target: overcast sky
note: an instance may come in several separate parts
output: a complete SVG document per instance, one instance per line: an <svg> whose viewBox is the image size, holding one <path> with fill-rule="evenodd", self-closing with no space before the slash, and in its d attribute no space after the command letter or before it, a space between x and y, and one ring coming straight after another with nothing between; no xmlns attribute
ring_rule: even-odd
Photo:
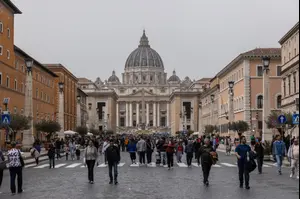
<svg viewBox="0 0 300 199"><path fill-rule="evenodd" d="M42 63L60 63L67 67L76 77L85 77L94 80L99 76L103 80L108 78L114 68L119 78L124 70L124 64L129 54L137 47L144 27L151 46L161 55L168 77L174 68L181 78L188 76L192 79L196 79L213 76L218 72L240 53L258 47L280 47L278 41L299 19L299 0L186 0L12 0L24 14L17 15L15 23L15 44L24 50Z"/></svg>

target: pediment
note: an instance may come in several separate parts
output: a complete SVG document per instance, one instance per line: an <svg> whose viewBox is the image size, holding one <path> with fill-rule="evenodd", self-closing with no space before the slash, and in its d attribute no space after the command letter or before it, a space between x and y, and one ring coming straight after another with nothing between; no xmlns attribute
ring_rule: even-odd
<svg viewBox="0 0 300 199"><path fill-rule="evenodd" d="M144 92L144 96L146 97L150 97L155 96L154 94L146 90L142 91L144 90L141 89L137 91L136 92L129 95L127 96L141 97L143 96L143 92Z"/></svg>

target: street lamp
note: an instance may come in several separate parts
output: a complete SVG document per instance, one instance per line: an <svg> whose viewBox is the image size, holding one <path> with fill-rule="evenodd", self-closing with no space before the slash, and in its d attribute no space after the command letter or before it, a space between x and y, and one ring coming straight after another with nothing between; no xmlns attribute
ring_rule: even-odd
<svg viewBox="0 0 300 199"><path fill-rule="evenodd" d="M229 88L229 105L228 103L229 107L229 114L228 121L229 119L228 123L229 121L228 126L228 133L230 136L230 131L229 127L230 125L234 120L234 112L233 101L234 91L233 89L234 85L234 81L230 81L228 82Z"/></svg>
<svg viewBox="0 0 300 199"><path fill-rule="evenodd" d="M25 58L25 64L28 72L31 72L32 70L33 64L33 60L30 58Z"/></svg>
<svg viewBox="0 0 300 199"><path fill-rule="evenodd" d="M77 97L77 101L79 104L81 100L81 96L79 94Z"/></svg>
<svg viewBox="0 0 300 199"><path fill-rule="evenodd" d="M59 82L59 88L60 92L63 92L64 87L64 83L63 82Z"/></svg>
<svg viewBox="0 0 300 199"><path fill-rule="evenodd" d="M263 58L262 56L262 61L264 69L265 70L269 70L270 61L270 57L266 56L264 56Z"/></svg>
<svg viewBox="0 0 300 199"><path fill-rule="evenodd" d="M209 97L211 97L211 102L214 102L215 95L213 94Z"/></svg>
<svg viewBox="0 0 300 199"><path fill-rule="evenodd" d="M234 85L234 81L228 81L229 87L231 89L233 89Z"/></svg>

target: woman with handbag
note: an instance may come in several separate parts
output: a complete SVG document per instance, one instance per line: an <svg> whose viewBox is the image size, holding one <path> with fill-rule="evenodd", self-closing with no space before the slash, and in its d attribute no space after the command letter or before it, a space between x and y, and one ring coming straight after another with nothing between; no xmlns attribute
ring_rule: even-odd
<svg viewBox="0 0 300 199"><path fill-rule="evenodd" d="M98 157L98 154L97 149L92 141L89 141L89 145L86 148L84 152L84 159L86 166L87 164L88 170L88 179L90 184L94 184L94 168L96 161Z"/></svg>
<svg viewBox="0 0 300 199"><path fill-rule="evenodd" d="M16 143L12 141L11 146L12 148L9 150L7 154L8 158L8 163L10 175L10 188L13 196L14 195L16 194L16 190L15 179L17 176L17 181L18 187L17 191L18 193L22 193L23 192L22 185L23 181L22 177L22 168L24 167L24 163L20 150L16 149Z"/></svg>
<svg viewBox="0 0 300 199"><path fill-rule="evenodd" d="M0 148L0 188L1 188L3 177L3 170L5 169L6 165L5 159L3 154ZM2 193L1 191L0 194Z"/></svg>

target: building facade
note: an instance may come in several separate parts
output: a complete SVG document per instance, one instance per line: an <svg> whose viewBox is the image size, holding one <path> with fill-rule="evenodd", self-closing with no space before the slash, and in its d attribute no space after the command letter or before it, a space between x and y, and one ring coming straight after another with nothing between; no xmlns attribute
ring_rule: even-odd
<svg viewBox="0 0 300 199"><path fill-rule="evenodd" d="M268 101L270 109L269 111L275 110L280 110L281 106L281 78L280 74L281 70L281 54L280 49L274 48L258 48L241 54L231 62L217 74L220 83L219 102L219 118L220 132L226 135L229 131L228 126L229 121L227 117L231 115L229 103L229 81L234 81L233 92L233 121L240 121L238 120L246 121L249 125L251 131L246 134L248 136L253 133L260 132L264 121L262 113L263 107L263 74L262 57L267 56L271 58L269 69L269 85L273 85L269 89L269 99ZM230 136L234 136L234 132L233 134Z"/></svg>
<svg viewBox="0 0 300 199"><path fill-rule="evenodd" d="M150 47L148 39L144 31L139 45L128 57L125 63L124 73L122 73L122 78L121 82L114 71L110 77L103 82L98 78L93 82L84 78L79 78L79 87L87 94L88 118L88 128L98 128L101 132L109 129L119 132L135 131L137 129L144 129L152 131L169 132L175 133L177 131L188 129L196 130L198 126L198 100L201 88L190 88L193 83L188 76L182 82L174 70L172 75L168 78L165 72L162 59L158 53ZM185 111L186 119L182 116Z"/></svg>
<svg viewBox="0 0 300 199"><path fill-rule="evenodd" d="M0 0L0 46L1 50L0 57L0 98L1 102L0 107L0 112L7 110L11 114L24 114L25 107L26 71L25 59L29 59L33 60L33 69L32 67L33 81L32 83L33 87L32 93L33 99L33 124L43 119L54 119L56 111L55 106L56 106L55 102L56 94L55 89L57 89L57 75L56 75L45 67L35 59L18 47L14 45L14 14L22 14L10 1L4 1ZM6 140L15 139L19 141L23 140L23 134L21 131L16 135L9 135L3 132L0 135L1 145L3 145ZM6 108L2 102L5 97L10 99ZM34 137L44 138L42 135L37 135L34 130Z"/></svg>
<svg viewBox="0 0 300 199"><path fill-rule="evenodd" d="M219 110L218 106L219 98L219 81L218 77L215 77L210 80L210 84L209 87L204 90L201 95L200 101L199 118L200 118L199 123L199 129L200 133L205 131L205 126L210 125L214 126L219 127L219 120L218 122L219 114Z"/></svg>
<svg viewBox="0 0 300 199"><path fill-rule="evenodd" d="M64 123L63 127L64 127L63 131L72 130L74 131L76 129L77 117L77 86L78 80L67 68L60 64L45 64L43 65L58 76L58 83L63 83L64 88L63 89L63 97L64 97L63 101L64 105L63 104L64 110ZM59 110L59 100L57 96L56 101L57 106L56 108L58 114ZM58 94L58 89L56 91Z"/></svg>
<svg viewBox="0 0 300 199"><path fill-rule="evenodd" d="M80 88L77 88L77 119L76 126L82 126L86 127L87 125L88 114L87 113L87 94L83 92Z"/></svg>
<svg viewBox="0 0 300 199"><path fill-rule="evenodd" d="M282 102L281 100L282 111L288 113L299 113L299 21L294 27L285 34L279 42L281 44L282 60L282 72L281 70L282 81L281 85L282 91ZM299 129L297 126L292 132L293 136L299 136Z"/></svg>

